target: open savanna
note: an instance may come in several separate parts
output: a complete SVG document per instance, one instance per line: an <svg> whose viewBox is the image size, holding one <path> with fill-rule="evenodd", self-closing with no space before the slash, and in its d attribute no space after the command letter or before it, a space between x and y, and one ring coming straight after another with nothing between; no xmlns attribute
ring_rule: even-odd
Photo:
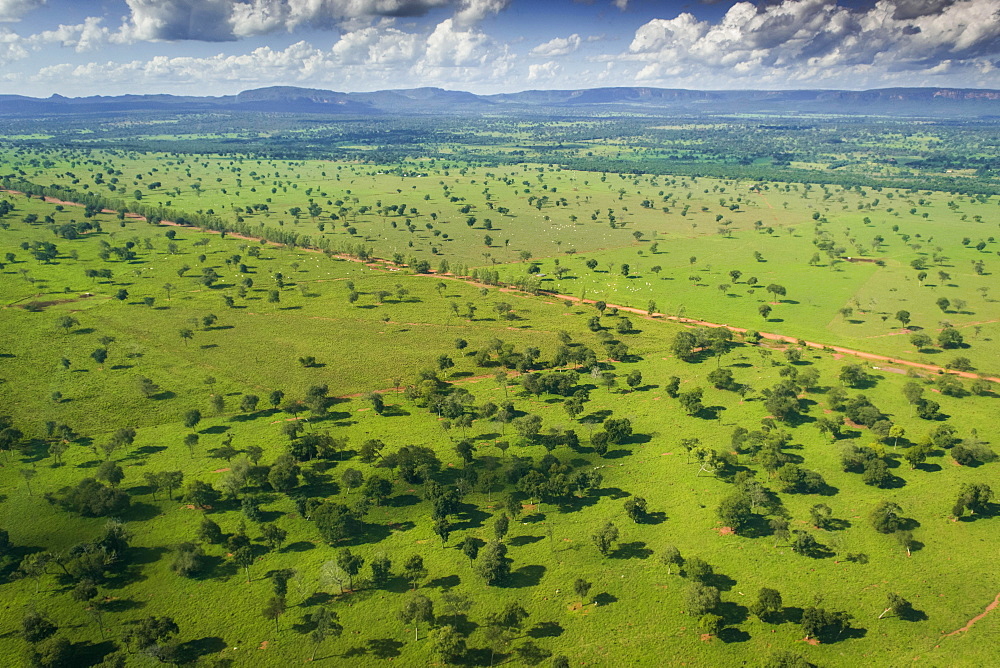
<svg viewBox="0 0 1000 668"><path fill-rule="evenodd" d="M414 160L387 165L95 151L84 155L69 149L43 152L9 151L2 156L28 179L129 199L137 189L144 199L182 210L208 212L255 229L291 229L314 245L326 239L335 247L364 246L381 258L403 262L426 259L432 268L511 265L501 270L504 278L521 277L534 261L546 276L542 287L645 309L651 300L661 312L723 322L930 363L947 363L954 356L938 347L916 349L908 340L913 332L935 336L946 322L958 328L971 348L960 351L984 372L996 372L999 311L991 291L997 264L995 236L996 198L927 191L573 171L549 165L507 165L484 167L440 159ZM764 291L772 283L789 291L780 301ZM551 280L557 261L570 270L560 281ZM901 310L911 313L907 331L894 316ZM921 282L912 262L923 260L927 276ZM757 311L764 302L774 307L766 320ZM842 257L862 257L882 262L847 262ZM589 258L599 262L595 272L583 266ZM941 297L962 306L941 308ZM630 277L620 274L627 263Z"/></svg>
<svg viewBox="0 0 1000 668"><path fill-rule="evenodd" d="M45 215L57 225L83 221L82 209L9 196L16 208L1 220L3 358L0 409L24 435L0 467L0 527L10 532L0 617L0 661L11 666L23 661L22 617L32 608L50 617L73 647L77 665L94 665L120 651L130 667L154 662L144 651L125 652L121 637L141 618L166 615L177 621L178 660L251 667L305 662L314 651L302 616L322 604L337 613L345 631L320 647L316 661L331 665L377 665L390 658L407 666L440 663L424 623L418 633L396 614L412 596L401 565L412 555L421 555L427 572L415 591L433 601L438 624L455 626L470 648L459 660L470 665L533 661L529 642L576 665L734 665L766 661L774 650L792 651L818 666L897 665L980 666L991 662L998 617L989 614L967 632L945 637L982 612L1000 590L1000 577L982 564L995 554L994 519L983 513L955 521L951 508L962 484L992 482L996 463L959 467L944 448L933 448L927 463L913 470L902 456L942 423L954 426L956 439L990 446L995 395L954 397L936 393L932 378L907 378L900 369L881 368L861 390L905 435L878 445L868 429L850 425L836 442L816 429L817 418L836 417L827 399L848 359L811 349L791 365L782 350L743 344L717 359L704 353L688 364L669 352L681 325L630 314L631 331L618 332L620 317L604 313L601 332L590 331L594 308L445 278L369 266L317 253L99 214L100 229L71 240L54 236ZM831 303L826 323L853 294L900 299L885 286L865 288L879 271L896 271L908 296L938 288L905 284L904 250L886 233L886 267L840 264L841 271L807 265L809 215L793 231L755 232L751 220L730 237L663 229L656 255L630 233L588 220L579 227L629 237L601 261L615 265L586 296L618 303L607 291L647 280L695 293L685 313L758 297L726 297L714 286L730 267L786 285L789 294L771 315L803 331L823 317L802 315L810 299ZM765 391L792 372L816 368L820 379L801 395L803 415L777 427L789 433L784 455L826 479L822 494L786 493L752 455L740 454L735 463L772 491L794 529L806 530L828 549L806 557L769 532L763 516L741 535L725 534L715 509L735 489L731 478L700 466L680 441L697 438L702 448L729 453L734 428L762 429ZM98 585L97 603L78 603L69 595L77 583L54 563L37 577L18 577L21 558L47 551L60 558L99 535L107 519L81 517L44 499L94 474L107 456L100 447L126 426L136 429L135 443L112 451L132 506L121 514L132 543ZM304 413L307 434L327 432L346 446L328 459L301 461L302 480L285 494L260 481L202 509L148 486L144 473L176 470L221 489L230 469L255 445L265 466L288 452L290 413L271 408L267 395L279 388L292 401L322 383L333 398L324 414ZM488 587L456 546L468 535L492 542L501 499L519 486L488 479L514 480L521 465L553 466L549 453L571 470L602 474L595 490L562 496L519 494L524 506L505 537L512 573L500 586ZM535 346L542 370L566 338L597 353L597 373L615 373L615 385L583 368L577 386L591 397L576 420L568 415L561 396L527 394L511 371L509 388L495 381L496 354L477 365L475 354L499 339L521 352ZM358 450L372 437L385 441L387 454L413 444L431 448L443 463L436 484L465 490L446 545L434 532L430 484L404 481L397 470L359 461ZM347 468L392 481L387 501L360 511L366 528L349 539L328 543L301 513L295 495L358 506L361 494L342 483ZM724 630L703 639L697 617L686 614L689 581L659 559L669 544L714 566ZM205 544L205 567L192 579L173 573L176 545L193 540L204 516L232 535L244 520L255 554L247 576L222 544ZM418 372L437 368L443 396L468 389L470 426L449 425L398 386L419 385ZM796 617L809 605L852 614L851 630L819 645L807 643ZM849 444L872 446L894 476L883 490L841 466L841 451ZM869 514L880 501L897 502L913 530L912 554L870 525ZM520 437L512 426L481 417L475 407L506 401L543 421L539 437ZM489 635L487 617L511 601L521 604L530 615L507 645ZM635 433L600 457L589 441L609 418L628 418ZM784 598L783 622L763 623L747 612L761 587L777 588ZM941 421L919 419L900 390L914 379L941 405ZM367 560L353 590L342 594L334 564L345 547ZM273 594L269 573L295 569L277 625L261 614ZM704 410L689 416L664 388L675 375L682 391L705 387ZM50 452L46 422L70 425L78 434L58 463ZM661 277L625 279L617 266L665 256ZM755 307L722 312L724 322L767 330ZM394 563L388 584L370 585L368 563L384 553ZM605 557L590 538L610 520L621 534ZM718 368L729 369L744 393L714 389L706 376ZM911 601L913 614L880 618L890 591ZM813 528L809 508L823 502L837 520L828 531ZM289 534L279 550L261 541L261 523L275 523ZM645 498L650 515L637 524L623 510L630 495ZM550 429L576 431L580 445L542 444ZM33 258L31 243L53 241L58 251L48 262ZM102 243L136 252L134 259L101 258ZM963 353L985 367L989 349L974 341ZM580 257L558 253L575 275L591 276ZM474 443L473 460L464 464L454 445L465 437ZM627 343L629 356L610 360L604 341ZM242 498L260 501L261 521L246 519ZM364 392L378 391L389 409L377 416ZM584 279L563 278L559 288L579 297ZM891 330L891 322L839 323L833 326ZM594 584L584 600L573 591L577 577ZM238 408L246 393L261 397L255 411ZM691 272L711 277L707 287L688 286ZM141 377L160 386L150 398L139 390ZM496 303L509 303L517 319L501 319ZM185 428L185 412L201 411L200 423ZM624 377L641 371L642 381L630 392ZM111 278L87 278L87 270L111 269ZM219 276L209 287L200 279L210 267ZM109 352L102 364L90 355L99 347ZM932 316L913 308L915 325ZM222 456L229 436L236 455ZM100 626L89 612L104 610ZM867 564L845 557L864 553ZM440 369L443 354L455 365Z"/></svg>

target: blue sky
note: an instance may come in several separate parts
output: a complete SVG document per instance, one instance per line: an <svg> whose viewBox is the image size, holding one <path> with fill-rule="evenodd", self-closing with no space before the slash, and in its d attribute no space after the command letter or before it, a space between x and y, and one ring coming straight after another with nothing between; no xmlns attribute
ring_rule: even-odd
<svg viewBox="0 0 1000 668"><path fill-rule="evenodd" d="M633 85L706 89L866 88L904 86L1000 87L1000 0L771 0L758 4L730 1L680 2L647 0L0 0L0 93L71 96L126 93L227 94L269 85L292 85L353 91L433 85L482 93L538 89Z"/></svg>

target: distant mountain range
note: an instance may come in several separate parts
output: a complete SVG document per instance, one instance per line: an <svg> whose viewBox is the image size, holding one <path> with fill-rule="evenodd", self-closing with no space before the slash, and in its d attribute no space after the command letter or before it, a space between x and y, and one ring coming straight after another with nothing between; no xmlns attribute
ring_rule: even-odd
<svg viewBox="0 0 1000 668"><path fill-rule="evenodd" d="M482 95L436 88L418 88L355 93L282 86L248 90L232 96L210 97L161 95L98 96L71 98L55 95L45 98L0 94L0 116L30 117L85 114L121 114L139 112L191 113L208 112L279 112L346 116L523 113L587 116L617 112L659 114L808 113L953 117L990 116L1000 114L1000 90L936 88L894 88L859 91L833 90L741 90L705 91L643 87L616 87L564 90L532 90L507 94Z"/></svg>

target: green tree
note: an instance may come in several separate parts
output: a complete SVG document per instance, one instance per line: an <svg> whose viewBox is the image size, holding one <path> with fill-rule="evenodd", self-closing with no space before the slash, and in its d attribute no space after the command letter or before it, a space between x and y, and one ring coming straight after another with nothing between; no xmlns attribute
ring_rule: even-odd
<svg viewBox="0 0 1000 668"><path fill-rule="evenodd" d="M779 614L783 609L783 603L781 595L779 591L766 587L762 587L759 591L757 601L749 607L750 612L755 616L762 621L768 621L768 619Z"/></svg>
<svg viewBox="0 0 1000 668"><path fill-rule="evenodd" d="M869 518L872 525L875 530L881 533L890 534L902 528L904 521L901 516L902 510L898 504L890 501L881 501L871 512Z"/></svg>
<svg viewBox="0 0 1000 668"><path fill-rule="evenodd" d="M619 536L619 532L616 526L612 522L608 521L595 533L591 537L593 542L602 556L608 557Z"/></svg>
<svg viewBox="0 0 1000 668"><path fill-rule="evenodd" d="M349 588L353 591L353 578L357 576L366 561L361 556L353 554L348 548L344 548L337 553L337 565L348 575L349 581Z"/></svg>
<svg viewBox="0 0 1000 668"><path fill-rule="evenodd" d="M265 605L262 611L262 616L266 619L275 621L275 630L279 632L279 622L280 616L286 611L286 601L284 596L272 596Z"/></svg>
<svg viewBox="0 0 1000 668"><path fill-rule="evenodd" d="M716 587L708 586L700 582L692 582L688 587L686 594L686 607L688 615L698 618L717 609L721 603L721 599L719 591Z"/></svg>
<svg viewBox="0 0 1000 668"><path fill-rule="evenodd" d="M587 595L593 584L581 578L577 578L574 583L574 590L578 597L586 604L587 600Z"/></svg>
<svg viewBox="0 0 1000 668"><path fill-rule="evenodd" d="M313 644L313 650L309 661L315 660L316 655L321 645L330 637L339 638L343 631L343 627L339 622L339 618L336 612L331 611L323 606L319 606L311 611L307 616L309 622L313 628L309 635L310 640Z"/></svg>
<svg viewBox="0 0 1000 668"><path fill-rule="evenodd" d="M421 556L413 554L404 562L403 577L411 583L411 587L415 590L417 588L419 581L426 577L428 573Z"/></svg>
<svg viewBox="0 0 1000 668"><path fill-rule="evenodd" d="M440 658L443 664L448 665L459 663L466 652L466 642L463 636L451 625L446 625L434 630L431 634L431 642L432 652Z"/></svg>
<svg viewBox="0 0 1000 668"><path fill-rule="evenodd" d="M405 623L414 625L414 637L415 641L419 640L419 627L421 623L432 624L435 618L434 616L433 603L425 596L417 594L412 594L398 613L399 618Z"/></svg>
<svg viewBox="0 0 1000 668"><path fill-rule="evenodd" d="M509 577L512 560L507 556L507 548L502 542L490 542L480 552L475 562L475 570L484 580L489 587L503 582Z"/></svg>
<svg viewBox="0 0 1000 668"><path fill-rule="evenodd" d="M667 566L668 574L672 574L672 569L675 565L679 569L684 565L685 561L677 547L673 545L667 545L660 554L660 559L663 564Z"/></svg>

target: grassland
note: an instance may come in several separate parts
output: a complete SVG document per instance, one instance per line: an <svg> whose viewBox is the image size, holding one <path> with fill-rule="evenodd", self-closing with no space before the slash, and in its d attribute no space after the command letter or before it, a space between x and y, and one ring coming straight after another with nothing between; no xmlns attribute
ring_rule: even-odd
<svg viewBox="0 0 1000 668"><path fill-rule="evenodd" d="M526 642L582 665L733 665L786 649L819 666L988 665L999 618L988 614L968 632L943 638L983 611L1000 589L998 578L985 564L996 553L993 519L985 512L955 521L951 508L962 484L992 482L994 463L958 467L948 448L932 447L927 462L914 470L902 456L943 423L954 426L956 441L989 447L996 394L948 396L934 382L882 367L863 391L905 435L879 443L868 428L849 425L835 443L815 425L833 415L829 397L847 360L815 349L789 364L783 349L741 343L717 360L704 353L688 364L669 352L681 324L631 315L632 331L617 333L618 316L604 315L597 334L587 324L598 311L582 305L384 265L367 265L324 254L98 213L99 227L70 240L54 236L51 227L85 220L81 208L7 195L16 208L1 220L2 271L3 391L0 408L24 434L0 470L0 527L9 532L0 657L10 666L23 660L22 618L32 607L50 616L85 666L115 655L123 633L147 615L170 615L180 627L178 660L242 666L298 664L313 652L303 614L323 604L339 614L344 634L323 644L318 661L330 664L439 663L423 624L419 641L396 613L413 594L400 572L410 554L422 555L427 572L417 589L467 641L466 665L532 660ZM834 187L574 172L541 165L489 168L431 160L391 166L103 152L59 155L4 154L2 160L29 180L113 193L93 177L112 168L126 193L160 180L152 196L170 206L363 242L385 259L396 254L522 276L535 261L545 290L690 316L939 364L961 354L984 372L996 371L996 307L990 294L996 261L989 220L996 200L926 192L844 190ZM824 477L823 493L790 493L748 452L729 468L753 471L778 502L745 531L726 533L715 509L735 488L732 475L702 467L680 441L695 438L711 452L728 453L734 428L762 429L767 391L792 372L816 368L820 379L801 393L802 416L774 427L789 434L783 455ZM101 448L122 427L136 428L135 443L112 452L132 507L120 516L133 536L121 562L103 574L96 605L71 599L76 582L53 563L39 578L17 577L21 558L47 552L58 556L99 535L107 519L80 517L44 500L96 471L106 457ZM256 482L203 510L148 487L144 473L175 470L218 487L252 445L268 465L288 451L291 415L266 403L273 389L295 400L324 383L332 399L325 414L309 415L307 431L347 439L344 453L301 463L302 479L291 495ZM522 457L539 467L549 453L572 471L599 471L598 488L565 497L520 495L523 507L506 537L513 574L500 586L487 587L457 546L468 535L492 542L504 485L485 486L489 471L510 472ZM597 352L597 371L617 376L617 388L584 371L577 385L591 395L584 412L573 420L558 395L526 393L513 370L506 391L493 377L501 368L494 354L481 366L475 356L499 339L521 351L537 347L542 369L566 337ZM446 545L434 532L430 483L407 483L396 470L359 461L360 445L373 437L398 447L428 445L443 462L437 483L465 490ZM330 545L296 504L294 494L359 506L360 491L347 489L341 476L348 468L393 479L387 503L359 510L367 531ZM713 565L724 630L704 639L685 598L691 582L660 562L667 545ZM245 520L255 555L248 579L223 545L205 544L206 564L193 579L172 573L175 545L192 540L204 515L232 534ZM404 391L443 354L455 365L438 371L441 395L470 391L469 427L450 426ZM342 593L333 564L346 546L369 562L384 553L396 575L381 587L367 584L368 565L353 592ZM810 605L852 614L851 631L818 646L805 642L797 617ZM914 351L893 314L910 310L913 331L934 332L945 318L966 334L967 349ZM869 514L880 501L895 501L913 529L912 555L870 525ZM842 468L841 453L848 445L871 446L892 474L883 489ZM524 438L473 409L506 396L520 414L542 418L540 436ZM531 614L512 642L492 650L486 617L513 601ZM783 514L826 547L813 557L797 554L765 522ZM611 418L629 418L635 434L601 457L589 440ZM273 594L269 573L295 569L278 629L260 613ZM783 622L763 623L747 611L762 586L778 589L784 598ZM942 421L919 419L901 390L914 379L941 405ZM705 410L689 416L664 388L676 375L683 391L703 386ZM53 455L46 423L69 424L77 433L59 464ZM590 538L609 520L621 531L607 557ZM912 613L879 619L890 591L911 601ZM743 393L715 389L706 376L719 367L730 370ZM260 537L265 522L289 532L282 549L269 550ZM812 527L810 508L827 503L837 521L827 531ZM638 524L623 509L633 495L646 499L650 515ZM545 443L548 430L575 429L581 445ZM247 495L261 501L262 522L248 521L240 502ZM55 242L58 253L47 261L33 258L32 242ZM942 296L967 300L966 308L945 315L935 302ZM103 242L113 249L132 244L133 259L102 258ZM475 443L473 462L464 463L453 447L465 437ZM611 359L604 341L627 343L629 360ZM811 242L826 235L845 252L826 254ZM390 409L376 416L366 392L379 392ZM927 258L929 277L918 283L912 260ZM150 665L148 652L125 653L127 665ZM585 600L572 590L581 576L594 584ZM247 393L262 399L252 412L237 408ZM865 255L883 264L842 262L842 255ZM192 408L204 415L194 429L182 423ZM375 211L403 201L417 213ZM623 379L637 369L643 381L630 392ZM788 288L783 300L766 292L772 282ZM86 277L87 269L111 269L112 278ZM517 318L502 320L497 303L509 304ZM150 397L139 389L142 377L159 387ZM228 438L238 453L229 461L220 454ZM219 276L209 287L200 279L209 267ZM103 631L86 609L103 609ZM314 220L307 210L311 197L323 210ZM109 354L100 364L90 354L101 347ZM766 321L757 308L775 302ZM547 195L540 209L527 200Z"/></svg>

